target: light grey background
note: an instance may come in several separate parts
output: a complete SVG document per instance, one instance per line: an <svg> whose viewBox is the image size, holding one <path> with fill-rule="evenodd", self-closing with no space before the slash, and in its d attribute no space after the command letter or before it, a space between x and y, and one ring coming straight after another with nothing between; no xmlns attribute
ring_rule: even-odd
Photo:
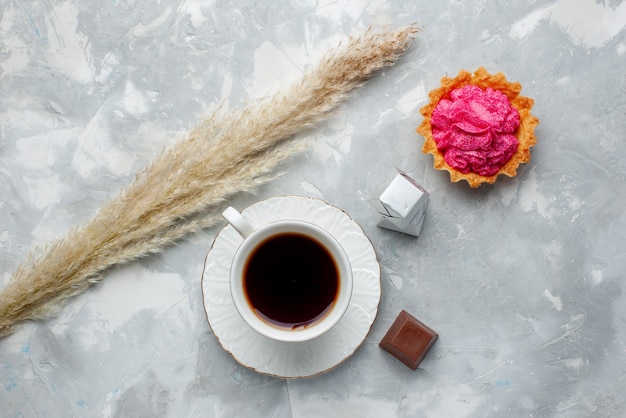
<svg viewBox="0 0 626 418"><path fill-rule="evenodd" d="M198 233L160 255L111 270L97 286L73 300L56 319L22 325L15 334L0 341L0 416L338 417L626 416L626 307L624 294L626 207L626 2L617 0L341 1L322 0L216 1L34 1L1 0L0 5L0 287L33 247L58 237L87 218L165 147L184 134L203 113L221 102L232 109L298 77L329 48L372 25L397 27L416 22L423 28L410 52L394 67L386 69L350 98L331 119L306 133L317 140L312 150L285 163L285 175L252 195L242 195L230 203L240 208L270 196L292 194L320 197L350 213L372 240L382 267L383 296L378 317L361 349L335 370L307 380L284 380L260 375L241 366L222 350L206 322L200 286L204 258L220 226ZM432 157L421 153L422 138L414 132L422 119L418 111L441 77L480 66L522 83L524 95L535 98L534 113L541 119L531 162L520 169L517 177L475 190L432 169ZM418 239L376 227L377 216L370 204L394 178L396 166L408 172L432 194L422 234ZM407 310L440 333L440 338L417 371L408 369L376 345L401 309Z"/></svg>

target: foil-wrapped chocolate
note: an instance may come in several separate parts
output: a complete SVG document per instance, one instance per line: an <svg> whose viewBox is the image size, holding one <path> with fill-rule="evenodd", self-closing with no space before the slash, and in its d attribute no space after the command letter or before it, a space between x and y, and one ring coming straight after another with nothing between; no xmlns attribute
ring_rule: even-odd
<svg viewBox="0 0 626 418"><path fill-rule="evenodd" d="M372 203L379 213L381 217L377 225L380 227L412 235L417 237L420 234L425 217L429 196L428 192L414 180L405 173L398 169L398 174L380 196L378 200L374 200Z"/></svg>

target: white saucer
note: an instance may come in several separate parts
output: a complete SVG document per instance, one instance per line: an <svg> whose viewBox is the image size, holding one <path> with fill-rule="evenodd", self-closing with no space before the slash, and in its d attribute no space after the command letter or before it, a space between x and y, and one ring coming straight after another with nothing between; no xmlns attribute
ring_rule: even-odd
<svg viewBox="0 0 626 418"><path fill-rule="evenodd" d="M272 198L253 204L241 212L254 228L266 223L283 219L296 219L316 223L331 233L344 248L352 265L354 281L353 295L348 309L338 324L324 335L310 341L293 343L275 341L262 336L254 331L241 319L231 299L229 283L229 269L236 250L242 241L241 236L229 225L225 226L217 236L206 258L202 281L203 298L209 324L224 349L243 365L263 374L286 378L307 377L330 370L354 353L367 336L376 317L381 294L380 268L373 246L359 225L350 218L345 212L318 199L296 196Z"/></svg>

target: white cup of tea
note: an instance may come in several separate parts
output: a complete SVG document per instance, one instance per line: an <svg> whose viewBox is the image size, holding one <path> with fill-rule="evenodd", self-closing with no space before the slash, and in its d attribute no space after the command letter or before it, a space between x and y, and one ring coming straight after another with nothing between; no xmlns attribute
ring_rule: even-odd
<svg viewBox="0 0 626 418"><path fill-rule="evenodd" d="M349 259L339 242L327 231L313 223L297 220L281 220L268 223L255 229L236 209L229 207L223 212L223 216L244 239L235 253L230 271L230 289L233 302L242 319L256 332L270 339L288 342L302 342L321 336L337 324L348 308L352 294L353 278Z"/></svg>

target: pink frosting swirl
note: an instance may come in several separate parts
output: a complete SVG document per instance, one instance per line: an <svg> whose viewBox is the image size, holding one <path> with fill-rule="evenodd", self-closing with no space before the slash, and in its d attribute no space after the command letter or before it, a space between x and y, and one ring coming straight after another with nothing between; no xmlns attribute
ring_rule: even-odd
<svg viewBox="0 0 626 418"><path fill-rule="evenodd" d="M508 162L516 151L519 143L514 133L520 124L520 117L518 112L502 92L489 88L485 90L473 85L468 85L450 92L450 99L441 99L432 113L431 122L433 137L447 164L463 173L474 172L480 175L489 176L496 174L503 165Z"/></svg>

